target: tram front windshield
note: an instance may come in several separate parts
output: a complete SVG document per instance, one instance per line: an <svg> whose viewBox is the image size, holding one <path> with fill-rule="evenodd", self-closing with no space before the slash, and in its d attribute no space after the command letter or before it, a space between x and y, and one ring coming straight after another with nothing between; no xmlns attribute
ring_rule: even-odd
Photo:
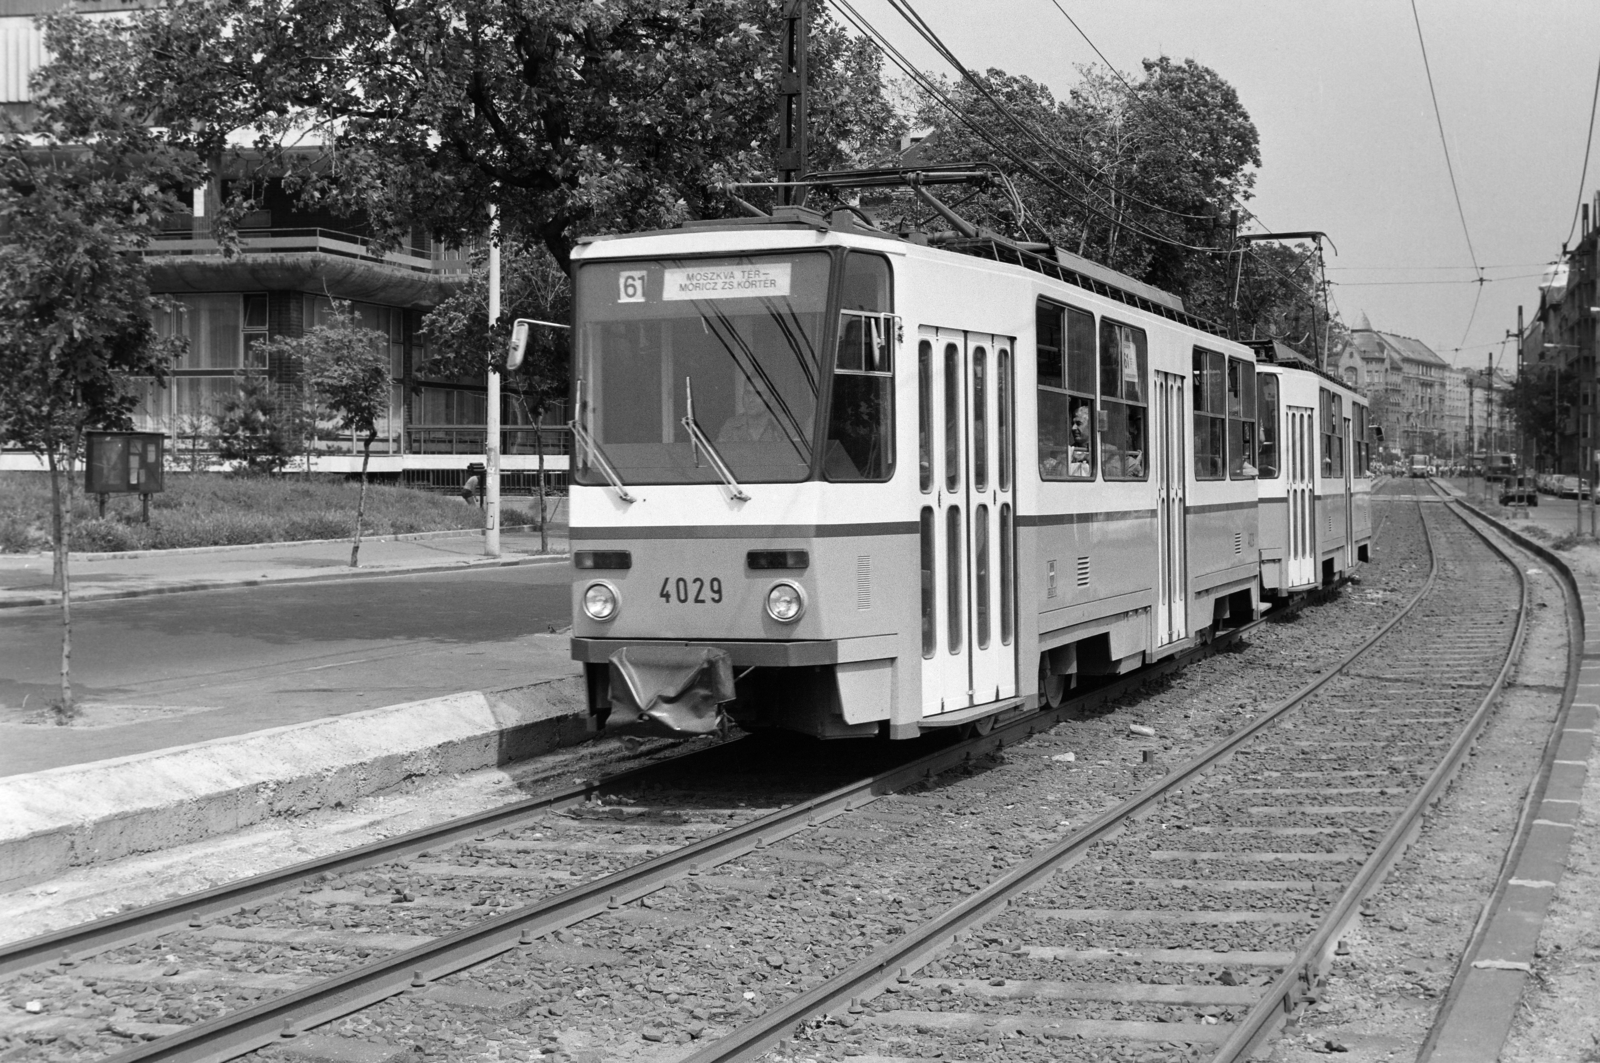
<svg viewBox="0 0 1600 1063"><path fill-rule="evenodd" d="M576 413L625 484L717 483L719 476L683 424L692 394L694 420L739 482L797 482L807 478L811 463L830 266L826 253L596 262L582 265L576 277L578 407ZM606 480L587 454L579 453L574 464L578 483L601 484Z"/></svg>

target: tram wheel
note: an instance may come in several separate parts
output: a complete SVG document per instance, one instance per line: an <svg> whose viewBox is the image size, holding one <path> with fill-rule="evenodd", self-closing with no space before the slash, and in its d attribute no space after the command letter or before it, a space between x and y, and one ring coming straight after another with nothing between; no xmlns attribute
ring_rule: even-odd
<svg viewBox="0 0 1600 1063"><path fill-rule="evenodd" d="M1042 706L1049 708L1056 708L1063 702L1067 688L1067 676L1050 673L1048 655L1041 654L1039 668L1039 689Z"/></svg>
<svg viewBox="0 0 1600 1063"><path fill-rule="evenodd" d="M992 731L995 723L995 715L988 715L960 726L959 735L962 739L969 739L986 735Z"/></svg>

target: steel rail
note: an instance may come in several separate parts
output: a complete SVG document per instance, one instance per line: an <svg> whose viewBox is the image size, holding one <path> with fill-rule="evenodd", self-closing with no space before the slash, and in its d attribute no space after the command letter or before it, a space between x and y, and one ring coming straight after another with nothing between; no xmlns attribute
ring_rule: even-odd
<svg viewBox="0 0 1600 1063"><path fill-rule="evenodd" d="M141 940L187 922L222 915L234 907L279 894L317 874L349 872L439 846L458 843L486 830L498 830L526 816L585 803L611 790L627 786L667 765L708 753L706 749L682 752L584 784L468 815L203 890L0 946L0 979L64 959L75 962L99 952ZM1058 708L1025 717L1031 734L1048 717L1052 726L1063 714L1091 707L1199 658L1202 647L1143 670L1128 678L1064 702ZM1208 652L1216 652L1280 612L1218 634ZM1004 727L989 738L1005 733Z"/></svg>
<svg viewBox="0 0 1600 1063"><path fill-rule="evenodd" d="M1480 520L1549 564L1563 591L1569 633L1567 673L1560 701L1534 779L1526 791L1512 837L1497 872L1495 884L1474 925L1431 1026L1416 1055L1417 1063L1430 1063L1439 1041L1450 1027L1461 994L1498 916L1505 910L1511 884L1545 800L1576 697L1582 668L1586 627L1581 596L1569 566L1546 547L1504 527L1469 503L1464 506ZM1485 1062L1498 1057L1504 1038L1491 1044L1483 1043L1480 1055Z"/></svg>
<svg viewBox="0 0 1600 1063"><path fill-rule="evenodd" d="M704 748L680 753L617 773L601 780L567 788L553 794L532 798L447 820L440 823L204 890L34 937L0 947L0 977L13 975L65 956L73 960L160 933L184 921L219 915L239 905L280 893L315 874L351 871L433 847L459 842L486 830L496 830L532 814L579 804L659 770L661 766L706 753Z"/></svg>
<svg viewBox="0 0 1600 1063"><path fill-rule="evenodd" d="M1180 667L1221 651L1278 612L1219 634L1215 639L1051 708L1023 716L983 736L961 742L594 881L518 909L503 910L481 922L409 950L363 964L322 981L108 1056L108 1063L161 1060L167 1063L221 1063L405 992L425 990L428 983L518 948L539 948L538 938L656 891L703 868L728 862L971 760L976 756L1006 747L1079 712L1110 701ZM615 785L620 775L586 787L586 793Z"/></svg>
<svg viewBox="0 0 1600 1063"><path fill-rule="evenodd" d="M854 997L866 994L888 979L928 963L968 931L1004 910L1012 899L1083 857L1094 845L1118 836L1129 822L1176 790L1226 759L1240 747L1333 680L1407 617L1435 586L1439 560L1430 543L1431 564L1426 581L1400 612L1352 651L1241 730L1213 744L1188 763L1088 824L1080 831L1042 851L894 943L875 952L821 984L686 1057L679 1063L729 1063L751 1060L781 1040L798 1022L844 1009Z"/></svg>
<svg viewBox="0 0 1600 1063"><path fill-rule="evenodd" d="M1526 634L1530 610L1531 585L1518 564L1485 532L1452 508L1456 518L1504 560L1516 574L1521 589L1517 624L1505 658L1493 683L1429 777L1381 840L1325 917L1310 940L1296 954L1294 961L1275 979L1266 995L1254 1005L1213 1058L1213 1063L1231 1063L1243 1059L1276 1030L1278 1024L1296 1005L1297 988L1308 994L1336 938L1354 916L1361 900L1380 883L1390 867L1401 857L1420 826L1424 812L1435 802L1478 736L1518 658Z"/></svg>

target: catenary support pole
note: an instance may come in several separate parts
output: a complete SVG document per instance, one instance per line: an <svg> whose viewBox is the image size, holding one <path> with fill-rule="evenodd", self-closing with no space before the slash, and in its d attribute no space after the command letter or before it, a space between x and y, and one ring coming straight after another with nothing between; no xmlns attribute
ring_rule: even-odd
<svg viewBox="0 0 1600 1063"><path fill-rule="evenodd" d="M500 534L500 457L501 429L500 404L500 370L491 357L487 379L485 451L485 555L492 557L501 557ZM499 229L497 205L491 203L488 293L488 317L491 334L500 314L500 264Z"/></svg>

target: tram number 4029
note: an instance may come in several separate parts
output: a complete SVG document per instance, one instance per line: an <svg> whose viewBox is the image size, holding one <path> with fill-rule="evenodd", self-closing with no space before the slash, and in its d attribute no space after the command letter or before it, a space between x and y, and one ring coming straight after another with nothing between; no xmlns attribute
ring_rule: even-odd
<svg viewBox="0 0 1600 1063"><path fill-rule="evenodd" d="M723 600L723 585L720 578L709 578L666 577L657 595L665 602L683 604L720 604Z"/></svg>

